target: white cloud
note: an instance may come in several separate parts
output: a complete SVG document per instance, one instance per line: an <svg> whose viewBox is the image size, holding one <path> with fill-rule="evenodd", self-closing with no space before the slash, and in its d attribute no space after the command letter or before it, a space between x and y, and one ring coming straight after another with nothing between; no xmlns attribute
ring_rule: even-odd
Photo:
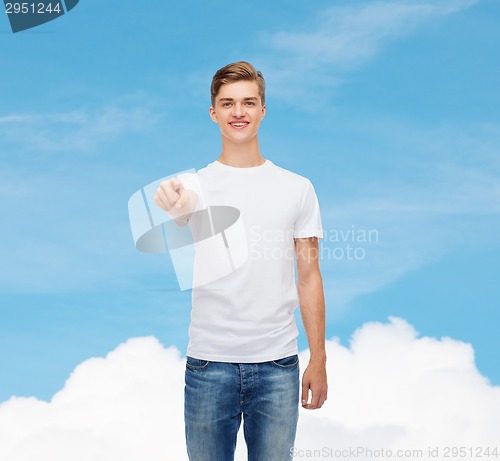
<svg viewBox="0 0 500 461"><path fill-rule="evenodd" d="M134 142L132 133L153 131L164 114L149 94L138 92L117 98L100 106L88 104L73 110L58 112L25 112L0 115L0 214L3 223L0 251L3 264L0 269L0 286L6 291L51 291L70 290L103 283L109 286L129 275L130 264L123 264L124 260L130 261L133 244L129 228L126 204L129 196L142 184L136 182L137 168L126 168L132 156L139 158L151 147L140 135ZM143 259L146 268L152 259ZM134 184L132 189L127 189L127 182Z"/></svg>
<svg viewBox="0 0 500 461"><path fill-rule="evenodd" d="M372 449L424 449L430 446L440 446L442 451L446 445L479 446L495 443L500 429L500 388L493 386L476 370L472 346L449 338L437 339L418 336L414 329L403 320L392 318L388 324L373 323L363 325L353 336L350 347L344 347L335 340L328 341L330 395L323 409L315 412L301 411L296 448L303 451L323 448L342 449L360 446ZM183 430L183 381L184 361L176 349L162 347L155 338L135 338L121 345L106 357L87 360L75 369L63 388L50 402L14 397L0 405L0 459L8 461L65 461L69 460L120 461L143 459L150 461L181 461L186 459ZM244 460L244 446L239 444L237 459ZM302 352L301 359L303 366L307 361L307 352ZM312 459L304 456L295 459Z"/></svg>
<svg viewBox="0 0 500 461"><path fill-rule="evenodd" d="M174 348L164 349L155 338L138 338L121 345L105 358L95 358L86 361L76 368L62 390L54 396L50 403L39 401L33 398L12 398L0 406L0 459L16 461L37 459L41 461L78 460L109 461L146 459L151 461L160 460L183 460L182 388L183 370L180 354Z"/></svg>
<svg viewBox="0 0 500 461"><path fill-rule="evenodd" d="M15 113L0 116L0 132L3 150L11 152L10 145L36 152L74 152L89 151L105 142L127 134L128 132L147 131L159 121L162 116L155 108L151 100L144 94L125 96L121 101L101 107L92 108L86 107L64 112L30 113Z"/></svg>
<svg viewBox="0 0 500 461"><path fill-rule="evenodd" d="M352 6L333 6L321 12L319 24L314 32L278 32L270 36L270 46L280 51L289 52L302 59L308 56L308 63L318 66L324 63L343 63L361 60L372 57L383 45L385 40L409 34L422 22L433 17L444 16L455 12L473 5L477 1L431 1L395 2L379 1Z"/></svg>
<svg viewBox="0 0 500 461"><path fill-rule="evenodd" d="M419 128L394 121L355 120L361 132L377 132L376 138L368 138L370 156L381 159L385 166L383 173L370 174L368 178L361 182L358 174L344 171L332 181L342 181L343 189L331 204L322 204L323 225L327 231L322 245L325 249L322 265L327 297L335 306L337 314L357 296L373 292L397 280L402 276L456 251L482 251L486 248L495 249L499 246L497 236L500 231L500 163L497 155L500 144L500 131L498 126L440 127ZM361 260L349 259L347 253L342 253L348 244L353 249L360 248ZM350 233L343 242L328 241L333 236L332 229ZM356 234L374 232L372 241L356 241Z"/></svg>
<svg viewBox="0 0 500 461"><path fill-rule="evenodd" d="M443 17L470 7L479 0L430 0L426 1L381 1L356 3L352 2L347 6L331 6L318 12L314 21L304 17L301 24L293 31L284 30L262 34L262 41L269 50L269 54L255 60L262 63L268 84L272 89L271 93L277 97L288 97L292 95L295 100L305 93L309 96L308 103L322 103L314 98L318 85L331 87L343 82L342 74L363 64L378 54L388 42L413 33L418 27L435 18ZM311 81L315 90L311 92Z"/></svg>
<svg viewBox="0 0 500 461"><path fill-rule="evenodd" d="M496 443L500 427L500 388L492 386L485 377L480 375L475 366L473 349L470 345L449 338L437 339L426 337L419 338L413 328L403 320L392 318L389 324L372 323L366 324L354 334L350 348L345 348L334 342L329 343L331 387L332 398L328 400L324 414L308 412L302 420L303 430L296 446L309 447L327 445L343 448L351 446L370 446L374 449L418 448L425 449L429 446L483 446ZM316 430L308 432L305 428L317 426Z"/></svg>

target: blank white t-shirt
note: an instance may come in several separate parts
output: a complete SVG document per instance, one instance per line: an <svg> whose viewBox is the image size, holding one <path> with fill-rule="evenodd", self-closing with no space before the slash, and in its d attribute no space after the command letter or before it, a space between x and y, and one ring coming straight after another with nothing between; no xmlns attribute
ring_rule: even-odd
<svg viewBox="0 0 500 461"><path fill-rule="evenodd" d="M201 189L203 206L230 206L238 209L244 226L248 249L248 257L242 266L222 278L192 289L192 306L187 355L203 360L242 363L261 362L283 358L297 353L297 330L294 312L299 303L294 271L294 238L323 237L318 201L312 184L308 179L273 164L269 159L261 165L248 168L229 167L216 160L197 172L198 185ZM181 178L186 188L191 187L188 174Z"/></svg>

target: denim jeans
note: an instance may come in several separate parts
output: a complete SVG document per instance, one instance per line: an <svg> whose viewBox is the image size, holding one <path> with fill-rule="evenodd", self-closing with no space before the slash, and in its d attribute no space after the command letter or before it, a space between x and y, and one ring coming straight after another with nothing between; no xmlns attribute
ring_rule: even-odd
<svg viewBox="0 0 500 461"><path fill-rule="evenodd" d="M248 452L248 461L290 461L295 437L298 417L299 395L299 373L298 356L295 355L278 360L260 363L231 363L206 361L187 357L185 376L185 394L184 411L187 449L190 461L233 461L238 431L243 417L243 430Z"/></svg>

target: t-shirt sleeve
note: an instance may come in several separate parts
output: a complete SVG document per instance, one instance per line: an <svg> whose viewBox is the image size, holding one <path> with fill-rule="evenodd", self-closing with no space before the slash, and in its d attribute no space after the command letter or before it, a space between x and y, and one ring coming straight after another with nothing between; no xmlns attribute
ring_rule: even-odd
<svg viewBox="0 0 500 461"><path fill-rule="evenodd" d="M302 196L300 212L295 222L294 231L294 238L318 237L319 239L323 238L323 233L319 205L318 200L313 185L308 179L306 186Z"/></svg>

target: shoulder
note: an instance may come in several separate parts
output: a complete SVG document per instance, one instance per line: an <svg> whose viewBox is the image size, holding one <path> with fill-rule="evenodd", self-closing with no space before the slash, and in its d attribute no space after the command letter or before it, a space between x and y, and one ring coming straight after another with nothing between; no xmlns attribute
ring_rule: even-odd
<svg viewBox="0 0 500 461"><path fill-rule="evenodd" d="M206 174L212 172L216 170L215 165L216 165L216 161L214 161L197 170L197 174Z"/></svg>
<svg viewBox="0 0 500 461"><path fill-rule="evenodd" d="M291 185L300 189L305 190L312 187L311 181L306 177L279 166L271 162L271 166L273 173L283 181L290 183Z"/></svg>

